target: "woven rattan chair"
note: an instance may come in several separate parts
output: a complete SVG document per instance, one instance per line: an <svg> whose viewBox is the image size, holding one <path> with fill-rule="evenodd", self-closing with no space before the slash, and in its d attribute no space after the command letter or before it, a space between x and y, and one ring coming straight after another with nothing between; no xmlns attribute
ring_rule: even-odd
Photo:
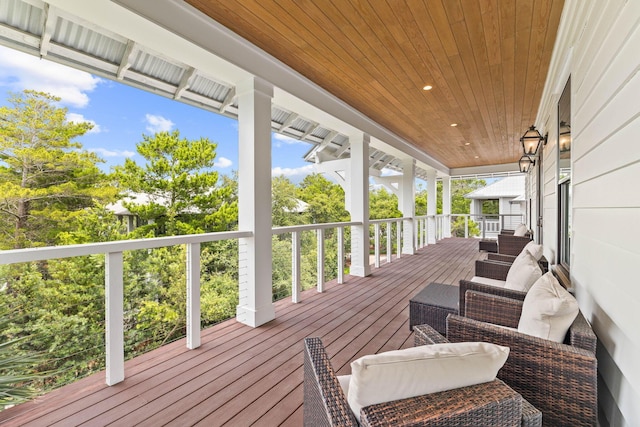
<svg viewBox="0 0 640 427"><path fill-rule="evenodd" d="M498 234L498 253L503 254L517 256L522 250L532 239L531 235L520 236L516 236L508 234Z"/></svg>
<svg viewBox="0 0 640 427"><path fill-rule="evenodd" d="M467 290L464 309L465 317L451 314L447 319L447 338L453 342L478 341L490 342L510 347L510 356L498 376L543 413L543 425L552 426L589 426L596 425L597 415L597 382L596 337L586 320L580 312L570 328L564 343L558 343L539 338L495 325L517 328L523 303L514 295L505 297Z"/></svg>
<svg viewBox="0 0 640 427"><path fill-rule="evenodd" d="M465 316L465 298L467 289L516 299L523 300L526 294L525 292L511 290L489 285L466 280L460 280L459 285L459 303L458 308L461 316ZM475 265L475 276L488 278L498 280L506 280L507 274L512 264L504 255L492 254L497 255L496 259L489 260L476 260ZM548 270L548 263L544 256L538 263L544 275Z"/></svg>
<svg viewBox="0 0 640 427"><path fill-rule="evenodd" d="M524 401L521 396L501 381L496 380L491 382L400 400L368 406L361 410L361 426L451 426L456 425L479 426L540 426L540 412ZM307 337L304 341L304 402L303 409L305 426L358 426L356 419L352 413L320 339ZM434 342L446 342L443 337L432 329L425 325L434 337L438 337ZM522 418L523 406L527 411L527 418Z"/></svg>

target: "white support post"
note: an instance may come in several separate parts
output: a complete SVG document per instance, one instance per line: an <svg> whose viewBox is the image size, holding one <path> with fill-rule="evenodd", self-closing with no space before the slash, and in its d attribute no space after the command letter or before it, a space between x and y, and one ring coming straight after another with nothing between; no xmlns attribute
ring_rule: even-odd
<svg viewBox="0 0 640 427"><path fill-rule="evenodd" d="M186 245L186 273L187 303L186 331L187 335L187 348L192 349L198 348L201 343L200 328L201 330L200 281L200 243L190 243Z"/></svg>
<svg viewBox="0 0 640 427"><path fill-rule="evenodd" d="M369 262L369 248L370 244L369 227L369 135L360 133L350 136L349 141L351 149L349 163L350 172L349 177L349 199L346 204L351 214L351 221L361 223L362 225L352 227L351 238L351 262L350 275L365 277L371 274L371 268Z"/></svg>
<svg viewBox="0 0 640 427"><path fill-rule="evenodd" d="M380 225L381 224L378 223L374 224L374 256L375 268L379 268L380 266Z"/></svg>
<svg viewBox="0 0 640 427"><path fill-rule="evenodd" d="M125 377L124 370L124 339L123 306L124 295L123 288L123 256L122 252L114 252L105 254L105 303L106 315L105 319L106 327L106 333L105 337L106 345L106 384L110 386L123 381Z"/></svg>
<svg viewBox="0 0 640 427"><path fill-rule="evenodd" d="M317 232L317 291L321 293L324 292L324 276L325 268L324 261L325 257L324 252L325 252L324 233L324 229L318 229Z"/></svg>
<svg viewBox="0 0 640 427"><path fill-rule="evenodd" d="M408 218L415 218L415 159L404 159L402 162L402 172L399 200L399 209L402 213L403 217ZM411 255L416 253L416 246L415 242L417 241L414 237L414 230L416 229L411 219L403 220L403 243L401 253ZM398 251L400 254L400 247Z"/></svg>
<svg viewBox="0 0 640 427"><path fill-rule="evenodd" d="M343 284L344 282L344 227L338 227L337 234L337 255L338 259L337 284Z"/></svg>
<svg viewBox="0 0 640 427"><path fill-rule="evenodd" d="M386 263L391 263L392 248L391 229L392 223L387 221L386 226L386 243L387 241L386 248Z"/></svg>
<svg viewBox="0 0 640 427"><path fill-rule="evenodd" d="M292 302L297 304L300 300L301 284L301 254L300 250L301 246L301 241L300 234L297 230L292 233Z"/></svg>
<svg viewBox="0 0 640 427"><path fill-rule="evenodd" d="M452 237L451 236L451 177L447 176L442 178L442 198L443 220L443 237L448 238Z"/></svg>
<svg viewBox="0 0 640 427"><path fill-rule="evenodd" d="M239 239L239 304L237 308L237 321L253 327L257 327L275 318L275 312L272 300L272 223L270 214L271 210L271 105L274 87L259 78L253 77L239 83L236 87L238 103L238 136L239 144L238 193L239 229L253 232L253 237Z"/></svg>
<svg viewBox="0 0 640 427"><path fill-rule="evenodd" d="M428 169L427 172L427 244L436 244L436 224L435 217L437 210L437 187L436 183L437 171L433 169Z"/></svg>

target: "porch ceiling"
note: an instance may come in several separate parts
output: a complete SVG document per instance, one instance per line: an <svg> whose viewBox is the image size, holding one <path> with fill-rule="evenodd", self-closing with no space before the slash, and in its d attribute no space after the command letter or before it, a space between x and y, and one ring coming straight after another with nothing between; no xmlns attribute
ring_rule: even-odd
<svg viewBox="0 0 640 427"><path fill-rule="evenodd" d="M185 0L191 5L283 62L317 84L450 168L516 163L521 156L519 138L535 120L555 40L564 0L477 1L473 0L430 0L399 2L393 0L355 1L329 0L320 2L289 0L270 1L252 0ZM424 85L433 85L432 91L423 91Z"/></svg>
<svg viewBox="0 0 640 427"><path fill-rule="evenodd" d="M374 125L370 154L370 174L375 175L385 168L401 171L402 157L413 156L418 161L416 175L425 179L429 167L451 176L474 176L513 172L521 155L519 137L535 120L555 40L564 0L418 0L400 3L393 0L355 1L238 0L200 0L140 2L133 0L3 0L0 4L0 43L23 51L231 117L237 117L236 83L263 65L255 56L245 59L244 65L226 61L204 46L219 37L217 48L227 52L238 45L210 25L199 26L210 18L254 44L357 111L355 122L362 123L360 112ZM325 114L310 111L307 104L294 101L295 95L275 97L272 112L272 131L314 144L307 156L308 161L323 161L349 157L349 133L357 123L346 126ZM291 75L276 67L270 74L285 85ZM203 34L182 38L176 36L190 27ZM115 3L136 11L143 19L137 19ZM319 94L314 92L307 96L315 102ZM421 90L427 84L434 86L430 92Z"/></svg>

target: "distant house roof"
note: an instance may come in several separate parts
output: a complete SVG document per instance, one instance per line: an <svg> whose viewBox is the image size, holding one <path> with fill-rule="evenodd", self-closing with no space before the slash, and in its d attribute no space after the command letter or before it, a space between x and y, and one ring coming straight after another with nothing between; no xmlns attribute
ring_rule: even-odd
<svg viewBox="0 0 640 427"><path fill-rule="evenodd" d="M523 198L525 193L525 175L520 175L518 176L512 176L501 179L491 184L467 194L464 198L473 199L487 199L510 198Z"/></svg>
<svg viewBox="0 0 640 427"><path fill-rule="evenodd" d="M284 208L285 212L292 213L303 213L307 211L309 207L308 203L305 202L299 199L295 199L296 201L296 206L291 209Z"/></svg>

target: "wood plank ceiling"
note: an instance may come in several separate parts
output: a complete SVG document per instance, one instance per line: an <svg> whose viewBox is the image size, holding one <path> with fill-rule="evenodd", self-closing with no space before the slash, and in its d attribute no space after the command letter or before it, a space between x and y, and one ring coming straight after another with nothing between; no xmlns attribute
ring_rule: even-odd
<svg viewBox="0 0 640 427"><path fill-rule="evenodd" d="M510 163L517 162L522 155L519 139L535 119L553 48L564 0L226 0L185 0L191 5L280 60L317 84L451 168ZM422 90L426 84L434 87L429 91Z"/></svg>

